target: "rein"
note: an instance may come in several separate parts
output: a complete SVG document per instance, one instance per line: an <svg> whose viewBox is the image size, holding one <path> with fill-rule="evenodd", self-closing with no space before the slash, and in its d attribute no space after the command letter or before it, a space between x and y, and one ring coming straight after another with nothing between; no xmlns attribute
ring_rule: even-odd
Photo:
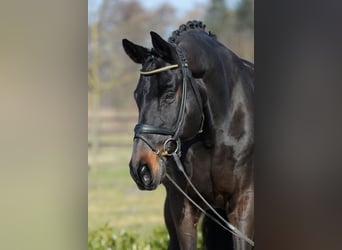
<svg viewBox="0 0 342 250"><path fill-rule="evenodd" d="M166 173L166 176L169 180L186 198L204 214L208 217L213 221L219 225L224 229L230 232L234 235L244 240L249 244L254 247L254 242L241 232L234 226L223 218L220 214L218 214L216 210L210 205L193 184L185 172L184 168L178 155L174 153L171 156L173 157L175 161L179 171L181 171L184 176L192 188L198 196L208 207L223 223L227 225L227 227L223 225L215 218L209 214L194 201L189 195L185 193L181 187Z"/></svg>
<svg viewBox="0 0 342 250"><path fill-rule="evenodd" d="M175 128L171 129L167 128L156 127L148 124L137 124L134 129L134 139L137 138L143 140L151 149L154 152L160 157L167 157L172 156L176 164L179 171L181 171L192 188L200 198L208 207L226 226L222 225L218 220L209 214L187 195L170 176L166 172L166 176L173 185L195 206L203 213L216 223L234 235L244 240L254 247L254 242L246 236L235 227L218 214L215 209L211 206L199 192L192 183L190 179L185 172L185 171L180 159L181 151L181 142L179 136L180 130L183 126L185 115L185 109L187 93L187 82L188 78L193 91L196 97L196 100L202 113L202 119L200 128L197 134L202 133L204 118L203 109L200 95L198 90L194 85L188 67L187 60L179 47L176 47L177 54L181 61L181 64L175 64L149 71L140 71L140 75L150 75L180 67L183 75L182 90L182 94L180 107ZM164 141L162 152L154 147L145 136L145 134L155 134L168 136L172 136ZM168 145L171 145L174 144L174 148L172 151L168 150Z"/></svg>

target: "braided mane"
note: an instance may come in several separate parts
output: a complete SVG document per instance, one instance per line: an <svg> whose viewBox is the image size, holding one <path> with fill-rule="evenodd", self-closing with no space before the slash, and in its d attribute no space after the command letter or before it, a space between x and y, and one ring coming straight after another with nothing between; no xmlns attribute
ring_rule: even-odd
<svg viewBox="0 0 342 250"><path fill-rule="evenodd" d="M180 25L178 30L173 31L171 36L169 37L168 41L172 43L175 43L177 39L178 38L183 34L191 30L199 31L203 31L205 32L206 25L200 21L194 20L193 21L189 21L185 24ZM207 34L212 37L216 38L216 36L209 31Z"/></svg>

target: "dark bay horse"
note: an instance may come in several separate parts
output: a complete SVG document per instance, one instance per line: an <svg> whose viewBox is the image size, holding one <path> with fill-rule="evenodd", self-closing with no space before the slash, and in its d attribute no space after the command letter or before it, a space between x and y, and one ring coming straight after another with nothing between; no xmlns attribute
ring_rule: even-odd
<svg viewBox="0 0 342 250"><path fill-rule="evenodd" d="M233 235L233 246L229 247L229 243L219 243L225 237L219 231L229 236L229 232L218 226L214 226L206 218L203 223L205 243L208 249L253 249L254 225L254 166L253 162L254 128L253 90L254 86L254 65L240 58L217 40L216 36L205 31L205 25L198 21L189 21L174 32L167 42L156 33L151 32L153 48L148 49L124 39L123 46L127 54L135 63L142 64L141 75L134 95L139 111L139 122L136 126L132 156L129 166L131 175L139 188L143 190L154 190L162 182L166 188L167 193L164 209L165 222L170 236L169 249L180 249L187 250L196 249L197 225L202 212L208 211L210 205L231 223L245 238ZM191 186L193 184L207 202L201 199ZM214 219L218 217L214 214Z"/></svg>

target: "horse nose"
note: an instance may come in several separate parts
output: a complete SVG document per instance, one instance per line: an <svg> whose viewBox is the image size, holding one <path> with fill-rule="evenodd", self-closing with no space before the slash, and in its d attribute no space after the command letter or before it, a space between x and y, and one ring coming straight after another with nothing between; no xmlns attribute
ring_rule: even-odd
<svg viewBox="0 0 342 250"><path fill-rule="evenodd" d="M161 160L157 154L153 151L141 140L134 140L134 146L130 163L130 169L131 175L133 179L137 185L139 189L144 190L152 190L156 189L161 182L163 171L164 173L164 168L161 163Z"/></svg>
<svg viewBox="0 0 342 250"><path fill-rule="evenodd" d="M129 164L130 169L130 173L133 179L136 183L139 188L143 190L147 188L152 185L153 179L152 174L150 169L147 163L143 162L140 162L135 165L132 163L132 159Z"/></svg>
<svg viewBox="0 0 342 250"><path fill-rule="evenodd" d="M140 180L142 184L146 187L152 184L152 175L150 169L147 164L141 164L138 168L138 175Z"/></svg>

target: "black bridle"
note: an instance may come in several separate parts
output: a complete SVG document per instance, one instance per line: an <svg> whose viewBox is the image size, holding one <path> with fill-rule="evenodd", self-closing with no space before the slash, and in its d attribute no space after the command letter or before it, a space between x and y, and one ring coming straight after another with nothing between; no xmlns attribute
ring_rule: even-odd
<svg viewBox="0 0 342 250"><path fill-rule="evenodd" d="M197 132L197 134L202 132L204 117L201 98L199 91L194 82L192 78L191 72L188 68L187 61L181 49L177 46L175 46L177 54L179 58L180 64L171 65L154 70L145 72L143 71L139 72L143 75L150 75L154 74L171 69L180 67L182 72L183 77L182 86L182 93L180 106L175 127L173 128L167 128L157 127L152 125L139 123L135 125L134 132L134 139L137 138L143 140L151 149L153 151L160 156L169 156L174 153L180 154L180 149L181 145L180 138L180 132L183 126L185 118L185 111L187 95L187 85L189 81L194 93L201 112L202 112L202 119L200 128ZM155 134L159 135L170 136L169 138L164 141L162 151L157 149L145 136L149 134Z"/></svg>

